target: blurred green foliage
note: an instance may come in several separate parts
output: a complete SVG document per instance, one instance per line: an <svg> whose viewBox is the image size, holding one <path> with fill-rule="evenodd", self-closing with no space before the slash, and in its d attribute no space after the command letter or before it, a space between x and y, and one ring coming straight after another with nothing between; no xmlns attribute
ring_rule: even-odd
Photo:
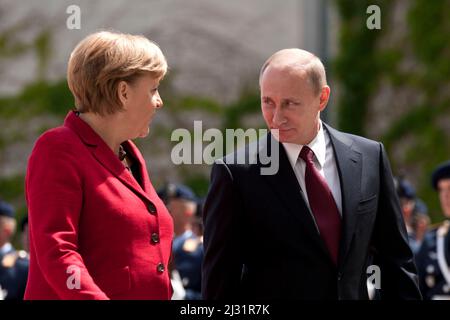
<svg viewBox="0 0 450 320"><path fill-rule="evenodd" d="M408 11L403 13L407 26L404 43L397 43L392 47L384 48L380 45L384 39L396 26L389 24L389 18L398 1L335 0L342 23L339 40L340 50L334 66L334 71L341 89L338 118L339 129L349 132L365 135L365 126L371 125L367 118L368 110L372 96L379 87L379 81L383 76L396 89L406 89L424 96L416 105L410 105L402 116L392 122L384 134L377 138L385 144L388 153L392 154L395 147L405 149L405 159L391 158L394 173L398 174L404 168L417 171L419 177L417 183L418 194L430 208L432 221L440 221L442 217L436 192L430 187L430 176L434 168L440 163L450 158L450 139L444 125L438 123L444 119L450 119L450 97L447 92L450 81L450 0L410 0ZM382 13L382 30L371 30L363 27L368 16L363 14L369 4L379 5ZM406 69L400 66L403 60L414 57L416 67ZM411 171L405 171L406 179ZM393 100L392 107L396 105Z"/></svg>
<svg viewBox="0 0 450 320"><path fill-rule="evenodd" d="M393 1L351 0L336 0L338 12L341 18L339 34L339 52L334 62L333 68L334 74L340 85L340 92L341 98L337 104L338 114L337 125L341 130L359 135L365 135L364 125L368 109L367 106L372 93L376 86L382 67L379 62L376 47L376 42L383 30L371 30L366 27L366 20L368 16L366 12L367 7L374 4L379 6L382 12L381 19L382 26L387 18L386 12L389 12L389 4Z"/></svg>
<svg viewBox="0 0 450 320"><path fill-rule="evenodd" d="M43 80L41 80L28 85L17 95L9 97L0 97L0 118L29 118L38 115L48 113L54 114L60 116L67 114L67 109L74 105L74 99L68 87L66 80L63 80L51 83Z"/></svg>

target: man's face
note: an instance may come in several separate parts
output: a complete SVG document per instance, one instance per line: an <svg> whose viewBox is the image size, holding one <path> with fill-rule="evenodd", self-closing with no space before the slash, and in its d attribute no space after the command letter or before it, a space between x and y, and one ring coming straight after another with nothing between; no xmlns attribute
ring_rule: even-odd
<svg viewBox="0 0 450 320"><path fill-rule="evenodd" d="M439 180L437 185L438 187L439 197L441 205L442 211L443 209L443 214L448 218L450 218L450 178L447 178Z"/></svg>
<svg viewBox="0 0 450 320"><path fill-rule="evenodd" d="M415 203L414 200L413 200L406 198L401 197L400 200L401 207L403 215L403 217L405 221L405 223L409 224L414 208Z"/></svg>
<svg viewBox="0 0 450 320"><path fill-rule="evenodd" d="M15 220L12 218L8 217L0 216L0 247L6 243L7 242L9 242L15 231Z"/></svg>
<svg viewBox="0 0 450 320"><path fill-rule="evenodd" d="M170 213L173 217L173 218L178 220L180 219L184 220L185 218L186 205L184 200L174 198L169 200L167 204L167 208Z"/></svg>
<svg viewBox="0 0 450 320"><path fill-rule="evenodd" d="M305 71L297 69L287 68L282 68L269 66L262 75L260 83L261 89L261 103L262 113L269 130L279 129L279 136L274 132L274 136L281 142L293 143L305 145L312 141L318 132L320 111L324 109L328 100L329 94L329 87L325 86L321 93L315 94L310 83L308 83Z"/></svg>

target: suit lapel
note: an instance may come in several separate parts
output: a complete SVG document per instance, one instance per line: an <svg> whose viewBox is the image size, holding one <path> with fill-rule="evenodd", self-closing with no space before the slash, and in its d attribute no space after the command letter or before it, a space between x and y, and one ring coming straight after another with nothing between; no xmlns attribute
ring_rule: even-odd
<svg viewBox="0 0 450 320"><path fill-rule="evenodd" d="M270 146L272 142L278 144L279 152L279 169L277 173L273 175L263 175L264 179L267 181L273 192L279 199L279 203L285 206L292 215L299 221L304 233L308 235L313 241L311 242L317 245L320 251L321 251L331 260L324 242L320 236L315 222L313 218L312 213L303 198L302 191L286 153L284 147L269 134L266 139L266 143L262 148L265 155L270 154ZM259 173L262 166L258 160ZM276 161L276 159L272 159L272 161Z"/></svg>
<svg viewBox="0 0 450 320"><path fill-rule="evenodd" d="M126 141L125 143L124 141L125 148L130 151L133 157L133 158L137 160L139 165L139 171L142 181L142 187L145 193L148 195L152 193L153 189L151 185L146 166L145 161L142 155L134 143L130 141Z"/></svg>
<svg viewBox="0 0 450 320"><path fill-rule="evenodd" d="M128 170L124 166L108 146L98 146L91 150L95 158L107 169L124 184L134 192L145 199L150 200L147 194ZM140 163L140 167L142 179L144 184L145 178L142 172L142 163Z"/></svg>
<svg viewBox="0 0 450 320"><path fill-rule="evenodd" d="M66 117L64 125L74 131L86 145L96 159L101 164L125 185L138 195L141 197L150 201L149 196L144 189L150 189L147 175L142 172L145 168L145 163L142 157L135 146L131 142L127 141L128 150L132 151L135 159L139 160L139 166L141 171L141 175L144 187L143 189L132 175L123 165L114 153L89 125L79 118L72 110Z"/></svg>
<svg viewBox="0 0 450 320"><path fill-rule="evenodd" d="M362 171L361 154L352 148L352 141L348 139L338 131L324 124L324 126L329 134L334 151L335 158L340 180L340 184L342 197L342 205L343 227L342 238L340 247L339 262L340 267L344 261L349 250L355 229L356 221L356 209L359 202L361 191L361 175Z"/></svg>

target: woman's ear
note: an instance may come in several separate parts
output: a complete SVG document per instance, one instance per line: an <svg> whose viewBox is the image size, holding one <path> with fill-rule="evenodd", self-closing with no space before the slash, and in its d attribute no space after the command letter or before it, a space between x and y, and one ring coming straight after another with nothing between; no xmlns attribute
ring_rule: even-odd
<svg viewBox="0 0 450 320"><path fill-rule="evenodd" d="M130 92L129 91L129 86L127 82L125 81L120 81L117 88L117 91L120 102L121 101L122 106L126 111L128 104Z"/></svg>

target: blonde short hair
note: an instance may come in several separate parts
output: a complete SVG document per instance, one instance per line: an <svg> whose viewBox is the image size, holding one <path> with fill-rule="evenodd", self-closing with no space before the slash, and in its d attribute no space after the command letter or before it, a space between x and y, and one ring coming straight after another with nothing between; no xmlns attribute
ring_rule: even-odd
<svg viewBox="0 0 450 320"><path fill-rule="evenodd" d="M133 83L139 77L145 74L150 74L158 79L162 78L167 71L167 61L157 44L142 36L105 31L101 31L92 34L83 39L72 52L68 63L67 78L69 88L74 96L76 109L80 112L93 112L101 115L112 114L123 109L117 92L118 84L122 81Z"/></svg>

